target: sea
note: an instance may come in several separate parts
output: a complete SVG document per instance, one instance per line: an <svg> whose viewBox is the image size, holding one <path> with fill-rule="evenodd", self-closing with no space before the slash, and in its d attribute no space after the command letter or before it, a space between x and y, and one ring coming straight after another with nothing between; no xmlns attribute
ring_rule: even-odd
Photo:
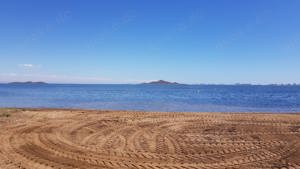
<svg viewBox="0 0 300 169"><path fill-rule="evenodd" d="M62 108L85 109L120 110L151 111L178 112L254 112L287 113L300 113L300 85L159 85L107 84L42 84L0 84L0 107L7 108Z"/></svg>

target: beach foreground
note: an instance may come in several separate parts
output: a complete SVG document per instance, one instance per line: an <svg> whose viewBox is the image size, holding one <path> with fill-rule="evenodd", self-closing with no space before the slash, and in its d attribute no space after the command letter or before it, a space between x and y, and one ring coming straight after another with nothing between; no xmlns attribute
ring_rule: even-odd
<svg viewBox="0 0 300 169"><path fill-rule="evenodd" d="M273 169L300 168L300 114L261 114L199 113L176 113L109 111L38 109L0 109L0 169L66 169L91 169L95 168L100 169L192 169L226 168L247 169L269 168Z"/></svg>

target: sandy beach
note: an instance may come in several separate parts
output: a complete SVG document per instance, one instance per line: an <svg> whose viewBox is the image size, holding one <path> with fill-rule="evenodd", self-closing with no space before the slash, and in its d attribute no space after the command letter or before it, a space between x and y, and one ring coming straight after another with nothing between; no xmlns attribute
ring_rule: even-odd
<svg viewBox="0 0 300 169"><path fill-rule="evenodd" d="M79 110L49 109L0 109L0 169L7 169L102 169L202 169L218 168L255 169L262 168L269 169L300 168L300 114L284 114L240 113L173 113L151 112L105 111Z"/></svg>

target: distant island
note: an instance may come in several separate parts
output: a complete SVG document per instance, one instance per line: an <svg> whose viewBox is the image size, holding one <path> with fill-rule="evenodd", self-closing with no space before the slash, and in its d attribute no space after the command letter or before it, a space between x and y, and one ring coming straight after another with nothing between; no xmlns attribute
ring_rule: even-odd
<svg viewBox="0 0 300 169"><path fill-rule="evenodd" d="M146 83L141 83L144 84L150 84L165 85L176 85L180 84L176 82L171 82L163 80L159 80L157 81L153 81Z"/></svg>
<svg viewBox="0 0 300 169"><path fill-rule="evenodd" d="M20 85L24 85L22 84L29 85L43 85L48 83L42 82L36 82L28 81L26 82L12 82L7 84Z"/></svg>

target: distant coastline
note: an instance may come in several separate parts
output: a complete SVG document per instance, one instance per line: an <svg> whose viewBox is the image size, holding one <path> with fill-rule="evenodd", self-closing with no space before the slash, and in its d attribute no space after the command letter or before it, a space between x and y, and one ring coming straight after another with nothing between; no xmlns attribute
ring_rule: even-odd
<svg viewBox="0 0 300 169"><path fill-rule="evenodd" d="M16 85L44 85L48 83L44 82L36 82L29 81L25 82L11 82L7 84Z"/></svg>
<svg viewBox="0 0 300 169"><path fill-rule="evenodd" d="M110 83L112 84L104 83L91 83L93 84L85 83L51 83L40 81L33 81L17 82L19 81L13 82L0 82L0 84L13 85L58 85L190 85L195 86L193 85L206 86L300 86L300 84L294 83L285 83L279 84L281 83L275 84L261 84L241 83L228 84L216 83L183 83L173 82L162 80L158 80L156 81L145 82L139 83Z"/></svg>

